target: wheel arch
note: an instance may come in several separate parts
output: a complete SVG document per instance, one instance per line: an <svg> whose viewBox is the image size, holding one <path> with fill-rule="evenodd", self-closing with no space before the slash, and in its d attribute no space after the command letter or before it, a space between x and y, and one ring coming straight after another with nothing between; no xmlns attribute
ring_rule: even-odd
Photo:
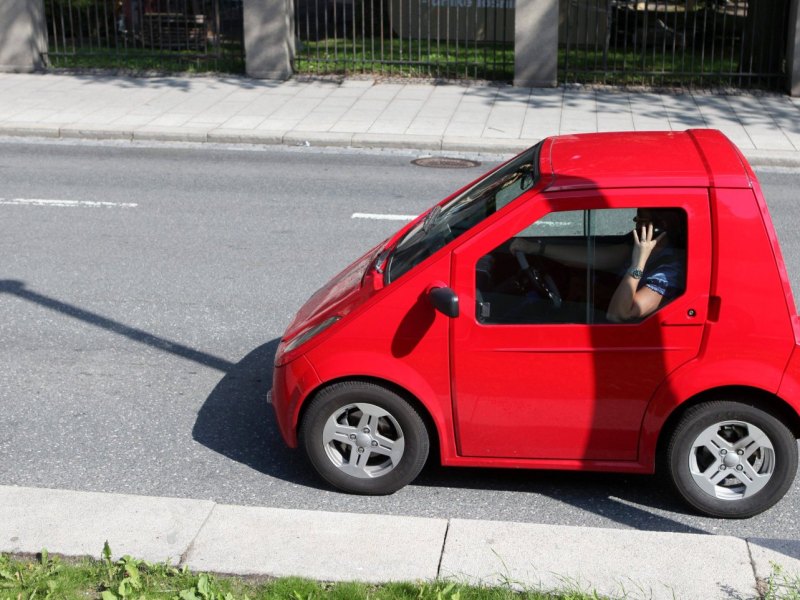
<svg viewBox="0 0 800 600"><path fill-rule="evenodd" d="M441 463L441 440L442 432L439 425L426 405L417 396L407 389L393 381L375 376L359 375L349 375L324 381L308 393L301 405L297 416L296 425L299 429L309 405L320 392L334 385L345 382L358 382L369 383L383 387L395 393L406 401L417 411L425 426L428 433L430 446L429 458L435 456Z"/></svg>
<svg viewBox="0 0 800 600"><path fill-rule="evenodd" d="M800 417L790 404L775 394L759 388L740 385L714 387L698 393L679 404L675 406L661 426L655 448L655 454L656 464L660 463L663 457L671 435L685 413L693 407L706 402L718 400L727 400L741 402L765 411L785 424L796 438L800 439Z"/></svg>

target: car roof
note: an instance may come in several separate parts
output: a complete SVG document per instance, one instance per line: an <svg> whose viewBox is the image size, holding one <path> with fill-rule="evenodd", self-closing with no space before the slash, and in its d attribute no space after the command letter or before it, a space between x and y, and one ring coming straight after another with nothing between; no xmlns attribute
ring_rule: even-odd
<svg viewBox="0 0 800 600"><path fill-rule="evenodd" d="M550 176L549 190L561 190L595 188L642 187L751 187L752 171L739 150L720 131L709 129L692 129L681 132L625 132L565 135L545 139L540 156L540 167L543 178Z"/></svg>

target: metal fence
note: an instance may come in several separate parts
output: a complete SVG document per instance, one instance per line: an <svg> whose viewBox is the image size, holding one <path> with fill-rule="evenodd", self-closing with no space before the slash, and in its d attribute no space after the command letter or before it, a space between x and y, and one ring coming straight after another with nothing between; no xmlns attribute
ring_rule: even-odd
<svg viewBox="0 0 800 600"><path fill-rule="evenodd" d="M514 0L295 0L295 20L297 43L294 71L299 73L316 74L341 73L345 74L364 73L383 75L449 78L469 78L508 81L513 80L514 58Z"/></svg>
<svg viewBox="0 0 800 600"><path fill-rule="evenodd" d="M102 68L123 69L135 72L176 72L195 71L244 72L242 0L45 0L48 41L48 65L57 68Z"/></svg>
<svg viewBox="0 0 800 600"><path fill-rule="evenodd" d="M629 85L642 84L660 86L759 88L768 89L784 88L786 79L785 65L789 0L560 0L559 31L559 82L592 82Z"/></svg>

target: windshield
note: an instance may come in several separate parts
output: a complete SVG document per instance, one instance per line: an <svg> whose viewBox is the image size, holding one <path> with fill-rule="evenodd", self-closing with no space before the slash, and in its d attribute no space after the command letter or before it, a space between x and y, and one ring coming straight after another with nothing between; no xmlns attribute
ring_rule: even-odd
<svg viewBox="0 0 800 600"><path fill-rule="evenodd" d="M386 283L393 281L456 238L496 212L534 186L539 177L538 164L540 143L478 182L470 188L444 205L436 206L400 240L391 256L386 275Z"/></svg>

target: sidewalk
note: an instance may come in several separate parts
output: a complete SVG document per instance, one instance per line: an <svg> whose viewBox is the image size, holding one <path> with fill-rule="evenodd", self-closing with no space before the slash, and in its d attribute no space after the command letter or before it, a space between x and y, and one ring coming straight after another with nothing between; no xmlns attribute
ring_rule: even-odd
<svg viewBox="0 0 800 600"><path fill-rule="evenodd" d="M116 557L127 554L153 562L166 561L196 570L243 575L282 576L296 575L326 581L355 580L373 582L449 579L476 584L505 585L546 590L579 588L584 591L625 598L744 599L757 597L757 579L769 577L772 560L790 573L800 573L800 541L733 538L722 536L556 526L520 523L337 513L222 505L209 501L0 486L0 552L33 553L43 550L69 556L99 556L106 540Z"/></svg>
<svg viewBox="0 0 800 600"><path fill-rule="evenodd" d="M705 93L661 94L578 88L537 89L449 84L383 83L368 80L272 82L231 77L218 79L167 77L147 79L94 75L0 74L0 135L101 139L302 145L500 153L515 153L548 135L621 130L681 130L694 127L720 128L756 164L800 166L800 99L777 95L720 96Z"/></svg>

